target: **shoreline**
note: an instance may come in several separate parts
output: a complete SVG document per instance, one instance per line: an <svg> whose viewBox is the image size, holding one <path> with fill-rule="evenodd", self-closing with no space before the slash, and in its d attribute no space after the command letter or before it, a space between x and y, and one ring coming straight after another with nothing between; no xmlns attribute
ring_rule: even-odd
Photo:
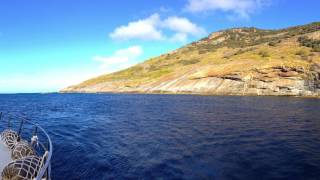
<svg viewBox="0 0 320 180"><path fill-rule="evenodd" d="M288 97L301 98L316 99L320 99L320 96L307 96L287 95L263 95L247 94L243 95L235 94L225 94L205 93L200 93L184 92L180 92L176 93L172 92L111 92L113 91L107 92L89 92L73 91L65 92L61 91L63 92L56 92L59 94L126 94L131 95L129 94L138 95L187 95L206 96L215 96L219 97L220 96L224 96L229 97L227 96L234 97ZM56 93L51 93L54 94Z"/></svg>

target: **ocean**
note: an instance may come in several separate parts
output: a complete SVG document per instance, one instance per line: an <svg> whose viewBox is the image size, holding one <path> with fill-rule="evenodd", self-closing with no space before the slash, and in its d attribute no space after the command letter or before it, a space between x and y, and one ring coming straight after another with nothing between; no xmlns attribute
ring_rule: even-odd
<svg viewBox="0 0 320 180"><path fill-rule="evenodd" d="M130 94L14 94L12 95L0 95L0 111L25 116L41 125L48 133L53 141L54 151L52 162L52 176L53 180L91 179L95 180L104 179L238 179L242 180L259 179L320 179L320 99L297 98L291 97L238 97L183 95L152 95Z"/></svg>

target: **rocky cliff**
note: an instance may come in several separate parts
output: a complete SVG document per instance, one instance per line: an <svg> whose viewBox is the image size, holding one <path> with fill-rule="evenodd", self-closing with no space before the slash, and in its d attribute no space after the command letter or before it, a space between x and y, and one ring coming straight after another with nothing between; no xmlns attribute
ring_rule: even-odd
<svg viewBox="0 0 320 180"><path fill-rule="evenodd" d="M228 95L263 95L320 96L320 23L314 23L306 25L277 30L265 30L254 28L242 28L230 29L214 33L205 38L181 48L177 50L149 60L125 70L91 79L80 84L63 89L62 92L84 92L88 93L103 92L117 92L126 93L130 92L151 93L190 93L205 94Z"/></svg>

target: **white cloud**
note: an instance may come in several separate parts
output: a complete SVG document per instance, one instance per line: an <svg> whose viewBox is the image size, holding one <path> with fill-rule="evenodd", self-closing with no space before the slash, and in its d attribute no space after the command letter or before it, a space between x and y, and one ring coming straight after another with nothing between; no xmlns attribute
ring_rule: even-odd
<svg viewBox="0 0 320 180"><path fill-rule="evenodd" d="M157 13L145 19L140 20L132 22L131 22L126 26L121 26L115 29L110 35L111 38L114 39L124 40L133 39L154 40L158 40L163 39L163 36L161 31L156 28L156 26L160 21L160 17Z"/></svg>
<svg viewBox="0 0 320 180"><path fill-rule="evenodd" d="M145 19L141 19L137 21L131 22L125 26L121 26L117 28L111 33L109 35L112 39L121 40L139 39L142 40L167 40L174 41L172 40L181 41L186 41L189 35L198 37L202 36L206 34L206 30L192 22L188 19L183 17L172 16L165 19L161 19L159 14L154 14L149 17ZM173 33L173 36L168 35L170 32ZM168 34L163 33L167 32Z"/></svg>
<svg viewBox="0 0 320 180"><path fill-rule="evenodd" d="M187 39L188 35L184 33L177 33L173 35L170 39L171 42L183 42L187 41Z"/></svg>
<svg viewBox="0 0 320 180"><path fill-rule="evenodd" d="M132 46L126 49L121 49L116 51L110 56L96 56L92 59L101 63L101 68L104 69L110 73L110 72L114 72L131 66L137 63L138 58L143 54L143 48L140 46Z"/></svg>
<svg viewBox="0 0 320 180"><path fill-rule="evenodd" d="M270 0L188 0L188 3L186 7L186 10L190 12L196 13L210 11L219 11L230 12L237 16L241 18L249 18L252 13L262 6L270 3Z"/></svg>
<svg viewBox="0 0 320 180"><path fill-rule="evenodd" d="M180 33L191 34L195 36L203 35L207 33L206 32L204 28L198 26L190 21L189 19L181 17L173 16L171 17L169 17L163 21L162 25L167 28L169 29Z"/></svg>

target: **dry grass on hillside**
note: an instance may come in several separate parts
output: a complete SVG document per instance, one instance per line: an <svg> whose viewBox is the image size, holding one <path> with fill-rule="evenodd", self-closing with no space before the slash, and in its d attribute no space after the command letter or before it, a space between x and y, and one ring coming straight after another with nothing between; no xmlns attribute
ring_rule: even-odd
<svg viewBox="0 0 320 180"><path fill-rule="evenodd" d="M308 25L273 31L250 28L227 30L223 32L215 33L210 36L171 53L157 57L122 71L102 76L86 81L72 88L79 88L106 82L118 82L130 87L134 87L144 83L150 83L168 77L178 76L187 72L196 72L190 74L189 79L216 76L217 77L232 73L250 73L251 70L256 69L270 68L278 66L297 67L308 69L311 63L320 63L320 53L315 51L314 47L318 47L320 36L320 22ZM305 36L310 39L305 40L308 47L298 42L298 37Z"/></svg>

